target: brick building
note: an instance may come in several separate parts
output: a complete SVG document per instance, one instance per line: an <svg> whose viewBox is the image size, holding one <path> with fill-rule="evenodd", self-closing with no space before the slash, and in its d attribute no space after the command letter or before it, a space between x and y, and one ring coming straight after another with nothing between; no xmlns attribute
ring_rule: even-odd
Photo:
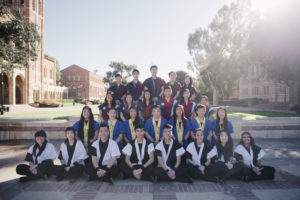
<svg viewBox="0 0 300 200"><path fill-rule="evenodd" d="M239 99L255 98L262 99L267 102L278 103L284 103L288 107L299 102L300 98L300 84L290 81L289 85L283 82L267 79L266 73L263 69L256 65L248 66L247 72L240 78L239 85Z"/></svg>
<svg viewBox="0 0 300 200"><path fill-rule="evenodd" d="M76 99L77 98L90 99L88 100L100 99L105 97L105 91L104 82L102 78L102 77L79 66L75 65L72 65L62 70L61 71L61 84L67 87L68 87L68 98Z"/></svg>
<svg viewBox="0 0 300 200"><path fill-rule="evenodd" d="M64 93L67 93L67 88L65 87L56 86L56 59L45 56L44 51L44 0L4 0L3 3L7 6L11 8L20 8L23 12L27 23L33 23L37 24L38 31L40 35L41 39L40 43L38 45L38 55L36 61L30 61L28 68L23 70L15 69L12 73L4 72L4 104L26 104L31 103L39 99L57 99L62 98Z"/></svg>

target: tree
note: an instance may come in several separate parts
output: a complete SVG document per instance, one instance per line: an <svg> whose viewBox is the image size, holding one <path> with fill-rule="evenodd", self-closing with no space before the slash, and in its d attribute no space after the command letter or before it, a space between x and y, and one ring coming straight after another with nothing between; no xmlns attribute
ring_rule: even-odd
<svg viewBox="0 0 300 200"><path fill-rule="evenodd" d="M185 76L188 74L184 71L178 70L180 71L176 71L177 76L176 81L180 82L182 85L184 82Z"/></svg>
<svg viewBox="0 0 300 200"><path fill-rule="evenodd" d="M127 65L122 62L111 62L109 65L109 67L113 70L106 72L106 77L104 77L104 82L110 84L111 87L115 81L115 75L119 73L120 74L121 74L123 79L122 80L125 85L128 81L128 79L131 75L134 68L135 69L138 67L135 65Z"/></svg>
<svg viewBox="0 0 300 200"><path fill-rule="evenodd" d="M196 77L202 78L207 86L212 88L213 92L213 104L218 105L219 94L224 95L230 94L231 88L234 86L235 82L243 71L242 66L246 66L249 60L248 57L249 53L247 47L249 35L249 31L253 28L256 16L250 9L251 5L248 1L238 0L238 1L229 5L230 6L225 5L220 9L215 17L207 28L199 28L194 33L189 35L188 42L189 53L192 57L193 61L188 67L194 72L196 73Z"/></svg>
<svg viewBox="0 0 300 200"><path fill-rule="evenodd" d="M0 65L4 71L10 72L15 68L21 68L19 69L28 68L30 60L32 61L36 60L37 56L38 49L37 44L40 40L39 34L37 30L36 24L32 23L27 24L24 15L20 9L10 9L3 4L0 4Z"/></svg>

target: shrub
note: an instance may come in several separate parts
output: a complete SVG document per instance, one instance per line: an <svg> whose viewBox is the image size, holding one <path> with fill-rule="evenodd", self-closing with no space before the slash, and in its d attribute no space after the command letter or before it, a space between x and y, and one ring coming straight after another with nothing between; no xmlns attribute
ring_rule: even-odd
<svg viewBox="0 0 300 200"><path fill-rule="evenodd" d="M59 102L54 100L49 100L45 99L47 100L39 100L35 101L35 104L38 104L40 108L41 107L58 107L62 106L62 103Z"/></svg>

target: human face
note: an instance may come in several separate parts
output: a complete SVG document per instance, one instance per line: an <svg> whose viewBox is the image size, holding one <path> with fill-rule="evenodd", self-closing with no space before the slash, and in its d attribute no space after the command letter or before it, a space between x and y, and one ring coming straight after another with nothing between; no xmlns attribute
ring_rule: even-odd
<svg viewBox="0 0 300 200"><path fill-rule="evenodd" d="M225 117L225 110L223 109L219 109L218 111L218 115L221 120L223 120Z"/></svg>
<svg viewBox="0 0 300 200"><path fill-rule="evenodd" d="M134 72L133 74L133 78L134 80L138 80L139 76L139 73L138 72Z"/></svg>
<svg viewBox="0 0 300 200"><path fill-rule="evenodd" d="M174 82L176 78L176 74L175 73L171 73L169 76L170 80L173 82Z"/></svg>
<svg viewBox="0 0 300 200"><path fill-rule="evenodd" d="M130 118L135 119L137 115L137 111L134 109L130 109L129 114L130 114Z"/></svg>
<svg viewBox="0 0 300 200"><path fill-rule="evenodd" d="M158 119L161 115L161 110L158 108L156 108L152 110L152 114L154 118Z"/></svg>
<svg viewBox="0 0 300 200"><path fill-rule="evenodd" d="M243 144L245 145L249 145L251 141L250 136L248 134L244 134L242 137Z"/></svg>
<svg viewBox="0 0 300 200"><path fill-rule="evenodd" d="M163 135L164 139L169 141L171 139L172 135L172 129L168 128L164 128L166 129L163 129Z"/></svg>
<svg viewBox="0 0 300 200"><path fill-rule="evenodd" d="M69 141L72 140L73 141L75 136L73 131L70 130L66 132L66 136Z"/></svg>
<svg viewBox="0 0 300 200"><path fill-rule="evenodd" d="M118 75L115 79L117 84L121 84L122 78L119 76Z"/></svg>
<svg viewBox="0 0 300 200"><path fill-rule="evenodd" d="M42 146L43 142L44 144L45 138L46 137L40 136L39 136L35 138L36 142L40 145L38 146Z"/></svg>
<svg viewBox="0 0 300 200"><path fill-rule="evenodd" d="M116 110L113 109L109 111L108 116L109 114L109 119L114 120L116 117Z"/></svg>
<svg viewBox="0 0 300 200"><path fill-rule="evenodd" d="M221 132L220 135L220 140L222 144L226 144L228 141L228 136L226 132Z"/></svg>
<svg viewBox="0 0 300 200"><path fill-rule="evenodd" d="M172 93L172 90L168 89L165 89L164 91L164 95L166 98L170 98Z"/></svg>
<svg viewBox="0 0 300 200"><path fill-rule="evenodd" d="M157 68L153 68L150 70L153 77L154 75L156 78L157 72Z"/></svg>
<svg viewBox="0 0 300 200"><path fill-rule="evenodd" d="M183 113L183 111L181 107L177 107L175 113L176 111L176 116L179 117L181 117Z"/></svg>
<svg viewBox="0 0 300 200"><path fill-rule="evenodd" d="M197 111L197 115L200 117L204 117L206 110L203 108L198 108Z"/></svg>
<svg viewBox="0 0 300 200"><path fill-rule="evenodd" d="M113 98L111 94L107 94L107 97L106 98L108 102L112 102Z"/></svg>
<svg viewBox="0 0 300 200"><path fill-rule="evenodd" d="M183 95L184 99L188 99L190 95L190 92L186 91L183 93Z"/></svg>
<svg viewBox="0 0 300 200"><path fill-rule="evenodd" d="M204 138L203 132L201 131L197 131L195 136L196 138L197 143L202 143Z"/></svg>
<svg viewBox="0 0 300 200"><path fill-rule="evenodd" d="M150 96L150 92L145 92L145 99L150 99L151 95Z"/></svg>
<svg viewBox="0 0 300 200"><path fill-rule="evenodd" d="M127 104L131 104L133 99L131 95L127 95L126 98L126 100Z"/></svg>
<svg viewBox="0 0 300 200"><path fill-rule="evenodd" d="M140 128L138 128L135 130L137 138L141 139L142 138L144 137L144 129Z"/></svg>
<svg viewBox="0 0 300 200"><path fill-rule="evenodd" d="M88 108L87 108L83 110L83 116L85 120L88 120L90 116L90 112Z"/></svg>
<svg viewBox="0 0 300 200"><path fill-rule="evenodd" d="M200 104L201 103L202 105L206 105L207 103L206 98L201 98Z"/></svg>
<svg viewBox="0 0 300 200"><path fill-rule="evenodd" d="M186 77L185 80L185 84L188 85L190 84L190 77Z"/></svg>
<svg viewBox="0 0 300 200"><path fill-rule="evenodd" d="M103 141L106 141L108 137L108 128L106 127L100 127L99 132L100 139Z"/></svg>

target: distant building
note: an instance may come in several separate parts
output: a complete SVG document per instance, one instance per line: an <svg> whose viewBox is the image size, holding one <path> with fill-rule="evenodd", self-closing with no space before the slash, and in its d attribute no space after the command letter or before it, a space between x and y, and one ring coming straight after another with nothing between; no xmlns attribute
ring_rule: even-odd
<svg viewBox="0 0 300 200"><path fill-rule="evenodd" d="M68 98L73 99L79 98L92 100L97 99L101 99L105 97L105 90L103 78L95 73L89 71L77 65L72 65L62 70L61 71L61 84L64 86L68 87Z"/></svg>
<svg viewBox="0 0 300 200"><path fill-rule="evenodd" d="M38 30L40 34L41 40L38 46L38 56L36 61L30 61L28 68L23 70L15 69L12 73L4 72L4 104L28 104L40 99L59 99L63 98L64 94L67 94L67 88L65 87L56 86L56 59L45 56L44 51L44 0L4 0L3 3L11 8L19 8L22 10L28 24L29 22L37 24Z"/></svg>

